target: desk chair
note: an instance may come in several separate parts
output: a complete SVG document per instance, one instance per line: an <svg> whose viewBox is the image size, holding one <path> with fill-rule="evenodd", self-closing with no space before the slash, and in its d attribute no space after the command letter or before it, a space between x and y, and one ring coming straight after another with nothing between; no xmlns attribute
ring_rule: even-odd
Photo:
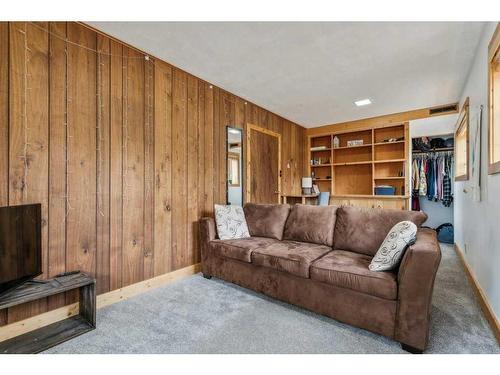
<svg viewBox="0 0 500 375"><path fill-rule="evenodd" d="M328 206L329 204L330 192L320 192L320 193L317 200L317 205L322 206Z"/></svg>

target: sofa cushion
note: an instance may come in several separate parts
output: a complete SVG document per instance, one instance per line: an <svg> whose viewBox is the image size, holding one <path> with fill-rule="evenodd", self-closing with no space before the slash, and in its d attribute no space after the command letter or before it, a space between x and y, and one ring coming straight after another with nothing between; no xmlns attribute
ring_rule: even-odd
<svg viewBox="0 0 500 375"><path fill-rule="evenodd" d="M271 245L253 250L251 257L253 264L271 268L305 278L309 278L309 268L312 262L331 251L331 248L327 246L293 241L278 241Z"/></svg>
<svg viewBox="0 0 500 375"><path fill-rule="evenodd" d="M286 224L283 239L288 240L306 242L329 246L333 246L333 239L337 206L318 206L295 204L292 208Z"/></svg>
<svg viewBox="0 0 500 375"><path fill-rule="evenodd" d="M214 206L215 220L217 229L218 237L223 240L230 239L246 238L250 236L242 207L234 205L221 205L215 204Z"/></svg>
<svg viewBox="0 0 500 375"><path fill-rule="evenodd" d="M385 271L392 270L398 267L401 260L407 247L415 243L416 239L417 228L415 224L409 221L403 221L394 226L387 235L382 244L373 258L369 266L370 271Z"/></svg>
<svg viewBox="0 0 500 375"><path fill-rule="evenodd" d="M278 240L283 240L283 233L286 221L290 211L290 206L287 204L262 204L248 203L244 205L244 211L249 231L251 236L274 238Z"/></svg>
<svg viewBox="0 0 500 375"><path fill-rule="evenodd" d="M310 268L310 275L311 279L340 287L383 298L393 300L397 299L397 278L395 273L391 272L378 272L370 271L368 267L371 261L372 257L365 255L347 251L339 250L334 250L313 263Z"/></svg>
<svg viewBox="0 0 500 375"><path fill-rule="evenodd" d="M418 228L428 218L424 212L374 208L375 209L343 206L338 209L335 227L334 238L334 248L351 251L372 256L374 256L392 227L399 222L404 221L412 221Z"/></svg>
<svg viewBox="0 0 500 375"><path fill-rule="evenodd" d="M210 242L210 246L213 252L216 256L229 258L249 263L251 262L251 255L253 250L266 247L279 241L274 239L258 237L249 237L249 238L225 240L214 240Z"/></svg>

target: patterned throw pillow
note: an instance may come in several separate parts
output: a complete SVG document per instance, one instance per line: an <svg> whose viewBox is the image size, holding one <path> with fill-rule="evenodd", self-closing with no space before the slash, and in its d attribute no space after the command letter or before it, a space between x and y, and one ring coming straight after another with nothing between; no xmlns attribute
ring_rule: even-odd
<svg viewBox="0 0 500 375"><path fill-rule="evenodd" d="M402 221L393 226L392 228L385 238L382 244L373 258L369 266L370 271L387 271L396 268L399 264L407 247L415 243L416 238L417 228L415 224L409 221Z"/></svg>
<svg viewBox="0 0 500 375"><path fill-rule="evenodd" d="M250 237L243 209L241 206L229 205L219 205L215 204L215 218L218 235L220 240L245 238Z"/></svg>

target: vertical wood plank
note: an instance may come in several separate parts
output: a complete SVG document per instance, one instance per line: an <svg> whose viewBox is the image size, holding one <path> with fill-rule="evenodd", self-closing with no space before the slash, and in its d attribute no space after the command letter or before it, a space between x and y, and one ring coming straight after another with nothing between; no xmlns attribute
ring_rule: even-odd
<svg viewBox="0 0 500 375"><path fill-rule="evenodd" d="M308 159L306 163L306 149L308 155L309 148L308 144L308 140L305 129L297 125L293 125L297 129L298 141L298 156L299 154L298 163L298 172L300 177L307 175L308 171L309 161ZM297 181L299 192L301 188L301 182Z"/></svg>
<svg viewBox="0 0 500 375"><path fill-rule="evenodd" d="M247 103L246 110L246 122L252 124L260 126L260 120L259 109L255 104L251 103Z"/></svg>
<svg viewBox="0 0 500 375"><path fill-rule="evenodd" d="M220 106L219 143L219 201L224 204L227 204L227 159L227 141L226 126L235 126L235 97L231 94L221 90L220 99Z"/></svg>
<svg viewBox="0 0 500 375"><path fill-rule="evenodd" d="M302 146L302 138L299 137L296 126L290 122L286 120L286 125L290 130L290 164L291 169L290 176L290 194L300 194L300 186L299 181L302 176L302 172L299 166L303 164L302 155L299 151Z"/></svg>
<svg viewBox="0 0 500 375"><path fill-rule="evenodd" d="M187 74L177 69L173 69L173 95L172 140L172 162L173 176L172 199L172 264L174 270L180 268L186 262L187 238L187 229L185 224L187 220L187 128Z"/></svg>
<svg viewBox="0 0 500 375"><path fill-rule="evenodd" d="M9 156L9 22L0 22L0 206L4 206L8 205L8 194Z"/></svg>
<svg viewBox="0 0 500 375"><path fill-rule="evenodd" d="M9 201L8 193L9 175L9 26L8 22L0 22L0 206L7 206ZM7 310L0 310L0 326L7 324Z"/></svg>
<svg viewBox="0 0 500 375"><path fill-rule="evenodd" d="M49 74L50 80L50 113L49 164L50 168L49 175L49 215L48 276L52 277L66 270L66 151L66 106L67 102L66 94L67 82L66 78L67 54L65 41L67 34L65 22L52 22L49 30L53 34L50 38L50 70ZM65 299L65 295L57 295L48 299L48 310L63 306Z"/></svg>
<svg viewBox="0 0 500 375"><path fill-rule="evenodd" d="M247 111L248 103L242 99L238 97L235 103L235 126L241 129L243 129L241 143L242 141L242 152L241 150L242 166L243 168L241 172L242 183L241 187L242 191L242 203L245 204L246 192L246 163L245 159L246 147L246 135L245 137L246 129L246 115Z"/></svg>
<svg viewBox="0 0 500 375"><path fill-rule="evenodd" d="M145 109L144 110L144 256L144 279L148 279L154 276L154 210L155 203L154 190L154 117L153 109L154 103L154 61L145 61L144 94Z"/></svg>
<svg viewBox="0 0 500 375"><path fill-rule="evenodd" d="M42 203L42 277L47 277L48 271L48 157L49 109L48 54L49 48L48 33L42 29L48 29L48 23L11 23L10 32L10 41L11 45L10 62L11 71L10 80L10 111L9 180L10 184L9 193L9 204ZM12 322L23 319L46 310L47 299L25 305L9 309L8 321Z"/></svg>
<svg viewBox="0 0 500 375"><path fill-rule="evenodd" d="M269 122L269 129L277 133L281 134L282 129L282 125L281 118L278 116L272 113L268 112Z"/></svg>
<svg viewBox="0 0 500 375"><path fill-rule="evenodd" d="M221 173L224 173L220 170L221 148L225 146L220 144L221 135L220 137L221 130L220 129L220 89L216 87L213 87L213 111L214 109L213 118L213 127L214 131L213 134L213 151L214 155L213 159L214 167L214 181L213 190L214 200L214 204L225 204L225 199L221 200L220 198L221 196L220 187Z"/></svg>
<svg viewBox="0 0 500 375"><path fill-rule="evenodd" d="M246 108L247 104L244 100L238 97L235 100L235 111L234 122L234 126L238 128L243 129L245 128Z"/></svg>
<svg viewBox="0 0 500 375"><path fill-rule="evenodd" d="M187 81L187 153L186 157L187 165L187 220L186 224L187 228L187 255L182 266L182 268L194 263L198 252L198 172L198 154L199 150L198 141L198 79L189 75Z"/></svg>
<svg viewBox="0 0 500 375"><path fill-rule="evenodd" d="M125 102L123 126L124 147L123 206L123 286L129 285L142 280L144 273L144 258L143 254L144 238L144 60L139 53L129 48L124 48L126 67L126 74L124 78L124 98Z"/></svg>
<svg viewBox="0 0 500 375"><path fill-rule="evenodd" d="M205 200L205 175L209 173L205 168L205 141L204 137L205 127L205 86L203 81L198 81L198 115L197 138L198 147L197 164L198 172L197 201L198 205L197 210L197 219L198 219L204 216ZM196 237L198 246L195 256L194 262L197 263L201 261L201 256L199 242L199 232L197 227L194 233Z"/></svg>
<svg viewBox="0 0 500 375"><path fill-rule="evenodd" d="M271 128L269 120L269 113L265 110L259 107L258 110L258 126L271 130Z"/></svg>
<svg viewBox="0 0 500 375"><path fill-rule="evenodd" d="M205 99L205 112L204 131L205 153L204 158L205 162L204 189L205 200L204 215L211 216L213 215L214 203L214 90L209 86L211 85L204 83Z"/></svg>
<svg viewBox="0 0 500 375"><path fill-rule="evenodd" d="M123 238L122 233L123 217L122 213L123 171L123 116L122 112L123 108L123 66L122 45L114 41L111 41L111 64L110 75L111 79L110 124L111 129L110 142L110 272L110 289L114 290L122 287L122 242Z"/></svg>
<svg viewBox="0 0 500 375"><path fill-rule="evenodd" d="M92 50L96 49L96 34L79 24L68 23L68 40L88 48L84 48L68 43L68 79L67 150L67 194L68 198L67 223L67 241L66 262L68 270L81 270L92 275L96 275L96 238L97 234L96 219L96 130L97 123L96 102L96 54ZM72 303L78 295L72 294L67 302Z"/></svg>
<svg viewBox="0 0 500 375"><path fill-rule="evenodd" d="M171 209L172 201L171 197L172 187L172 79L172 71L171 67L163 63L157 61L155 65L155 116L154 127L155 179L154 192L155 196L154 219L154 239L155 243L154 254L154 272L155 276L168 272L172 269L172 264L171 233L172 229L171 222Z"/></svg>
<svg viewBox="0 0 500 375"><path fill-rule="evenodd" d="M96 250L96 288L98 294L106 292L110 290L110 97L111 93L110 58L110 39L98 34L97 37L97 49L99 53L97 55L97 127L96 136L97 152L96 156L97 160L96 169L96 187L97 191L96 196L97 202L96 219L97 227Z"/></svg>
<svg viewBox="0 0 500 375"><path fill-rule="evenodd" d="M292 181L293 159L291 152L291 129L290 124L285 120L281 125L282 142L282 146L281 150L282 154L282 165L280 166L282 173L282 178L281 185L283 193L290 194L292 189L291 185Z"/></svg>

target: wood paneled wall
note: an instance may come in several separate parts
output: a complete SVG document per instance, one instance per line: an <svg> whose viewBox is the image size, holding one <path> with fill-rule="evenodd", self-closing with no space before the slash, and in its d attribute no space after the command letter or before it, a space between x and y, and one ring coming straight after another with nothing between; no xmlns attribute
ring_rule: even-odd
<svg viewBox="0 0 500 375"><path fill-rule="evenodd" d="M196 221L203 215L212 215L213 203L224 203L226 199L225 125L245 128L248 122L282 133L283 192L300 192L300 178L304 170L304 128L155 58L145 59L145 54L78 23L13 22L0 24L0 206L42 202L43 228L43 277L51 277L66 270L78 269L96 276L99 294L200 262ZM7 324L58 307L75 299L75 295L65 295L0 312L0 324Z"/></svg>

